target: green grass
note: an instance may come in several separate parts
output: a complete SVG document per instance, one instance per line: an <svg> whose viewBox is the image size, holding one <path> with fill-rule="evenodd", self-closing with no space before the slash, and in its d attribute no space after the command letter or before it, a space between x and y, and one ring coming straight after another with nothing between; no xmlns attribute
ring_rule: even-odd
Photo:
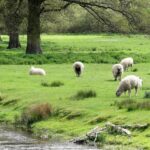
<svg viewBox="0 0 150 150"><path fill-rule="evenodd" d="M3 42L0 42L0 64L41 64L58 63L56 64L65 63L71 63L77 60L80 60L87 63L114 63L119 61L124 57L133 56L136 63L146 62L150 62L150 53L149 49L150 45L150 35L121 35L109 34L111 35L104 34L99 35L41 35L41 42L42 40L41 46L43 50L43 55L25 55L26 43L26 36L24 35L20 36L20 40L21 42L22 48L10 50L6 49L8 41L8 36L2 36Z"/></svg>
<svg viewBox="0 0 150 150"><path fill-rule="evenodd" d="M149 68L150 64L150 35L127 35L103 34L99 35L43 35L41 36L43 55L25 55L26 41L26 36L20 36L22 48L10 50L6 49L8 41L8 36L2 36L3 42L0 42L0 80L0 121L2 121L14 123L17 118L21 116L22 112L31 106L46 103L51 104L53 112L51 116L43 120L35 120L35 122L31 124L32 130L35 135L47 134L51 137L56 136L62 138L67 139L84 134L92 128L98 125L103 126L108 121L117 124L125 124L150 123L150 112L147 106L149 103L149 95L144 98L146 92L149 92L150 86L150 72ZM134 74L140 76L143 80L143 87L136 98L133 91L132 93L131 102L125 100L129 100L128 96L123 95L118 98L115 96L115 92L119 83L114 81L111 72L112 64L120 61L123 57L133 56L136 64L135 64L132 71L125 72L123 76L130 74ZM150 149L150 130L149 128L141 132L137 131L133 131L132 137L129 139L123 136L110 135L105 136L105 143L110 144L122 144L137 147L142 147ZM72 63L78 60L85 62L85 70L83 74L80 78L77 78L72 68ZM28 72L32 64L36 64L35 66L44 68L47 72L47 76L30 76ZM79 95L85 100L72 100L71 97ZM118 108L117 103L121 105L121 109ZM93 91L89 93L85 93L85 91ZM92 97L94 92L96 96ZM90 95L86 99L86 95ZM82 93L77 93L82 90ZM52 82L54 86L51 87Z"/></svg>
<svg viewBox="0 0 150 150"><path fill-rule="evenodd" d="M1 81L0 84L1 101L0 102L0 121L14 122L16 116L20 116L24 109L28 107L33 104L49 103L54 111L54 114L50 117L44 120L35 122L32 126L32 131L37 135L41 134L43 131L49 134L49 137L56 135L67 139L84 134L92 128L98 125L102 126L108 121L118 124L135 124L139 123L142 124L146 123L150 123L150 111L143 109L138 109L128 112L126 108L119 109L115 103L116 101L121 102L129 98L123 94L120 98L115 97L115 92L119 83L117 80L117 82L113 81L111 70L112 64L85 64L85 70L83 76L79 78L77 78L72 68L72 64L48 64L46 65L36 65L37 67L41 67L45 69L48 75L44 76L30 76L28 73L30 66L28 65L1 65L0 68L1 71L0 76ZM112 143L118 143L133 146L146 147L150 148L149 138L150 132L149 128L142 132L134 131L132 136L129 140L127 137L110 135L105 137L105 142ZM138 102L146 101L149 99L144 99L145 89L149 88L150 79L148 74L150 70L149 69L150 64L149 63L145 64L136 64L135 67L138 68L138 72L125 72L123 76L130 74L138 75L143 78L144 85L143 86L143 90L140 90L137 97L134 96L134 92L133 90L131 100ZM90 97L83 100L76 101L69 98L76 93L81 90L87 91L90 90L95 91L97 95L96 97ZM54 81L59 81L65 84L59 87L48 88L41 86L41 82L45 82L51 83ZM17 100L10 103L8 103L12 100ZM7 103L9 105L2 105Z"/></svg>

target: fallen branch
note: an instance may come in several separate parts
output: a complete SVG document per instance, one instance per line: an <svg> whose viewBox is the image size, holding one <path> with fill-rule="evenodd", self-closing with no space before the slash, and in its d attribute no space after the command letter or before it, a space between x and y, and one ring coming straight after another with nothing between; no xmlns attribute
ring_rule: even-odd
<svg viewBox="0 0 150 150"><path fill-rule="evenodd" d="M129 130L117 125L113 124L109 122L107 123L105 124L107 125L105 125L109 133L115 134L113 133L118 134L124 135L131 136L131 132Z"/></svg>
<svg viewBox="0 0 150 150"><path fill-rule="evenodd" d="M92 141L95 146L96 142L98 142L100 141L97 141L98 135L99 137L102 133L106 132L104 133L115 134L124 135L131 136L131 132L128 130L124 128L108 122L105 126L106 127L101 128L98 126L97 126L84 135L84 136L73 139L71 142L78 144L91 144Z"/></svg>

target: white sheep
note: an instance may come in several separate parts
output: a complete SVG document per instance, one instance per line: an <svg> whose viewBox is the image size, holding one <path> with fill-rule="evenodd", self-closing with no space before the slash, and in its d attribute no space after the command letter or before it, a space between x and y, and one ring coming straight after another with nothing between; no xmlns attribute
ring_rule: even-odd
<svg viewBox="0 0 150 150"><path fill-rule="evenodd" d="M115 81L118 79L121 80L121 76L122 76L124 70L122 65L120 64L114 64L112 67L112 71Z"/></svg>
<svg viewBox="0 0 150 150"><path fill-rule="evenodd" d="M122 64L124 69L124 71L128 69L130 67L132 67L134 62L132 57L127 57L129 58L125 58L121 60L120 64Z"/></svg>
<svg viewBox="0 0 150 150"><path fill-rule="evenodd" d="M44 75L42 76L46 75L46 73L44 69L40 68L36 68L32 66L29 71L29 74L32 75Z"/></svg>
<svg viewBox="0 0 150 150"><path fill-rule="evenodd" d="M82 62L78 61L73 64L73 68L75 72L78 77L80 76L84 69L84 64Z"/></svg>
<svg viewBox="0 0 150 150"><path fill-rule="evenodd" d="M142 79L137 76L133 75L128 75L130 76L126 76L126 77L122 79L116 92L116 96L120 97L119 96L123 93L126 93L127 90L130 98L131 95L131 90L134 89L135 89L135 95L137 95L137 92L140 87L142 87Z"/></svg>

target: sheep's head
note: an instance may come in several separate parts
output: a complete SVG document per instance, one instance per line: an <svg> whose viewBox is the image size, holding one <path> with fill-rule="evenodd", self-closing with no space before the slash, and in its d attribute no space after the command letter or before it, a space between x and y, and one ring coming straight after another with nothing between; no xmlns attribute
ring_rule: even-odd
<svg viewBox="0 0 150 150"><path fill-rule="evenodd" d="M121 96L122 93L123 92L118 89L116 92L116 96L118 97Z"/></svg>
<svg viewBox="0 0 150 150"><path fill-rule="evenodd" d="M81 66L80 65L76 65L75 67L75 71L78 77L80 76L81 72Z"/></svg>

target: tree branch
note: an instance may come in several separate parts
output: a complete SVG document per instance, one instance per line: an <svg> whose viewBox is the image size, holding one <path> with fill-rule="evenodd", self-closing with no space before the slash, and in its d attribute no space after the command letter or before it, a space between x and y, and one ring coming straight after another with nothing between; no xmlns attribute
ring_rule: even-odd
<svg viewBox="0 0 150 150"><path fill-rule="evenodd" d="M45 6L42 7L40 13L51 12L55 12L64 10L69 7L69 6L73 3L69 2L67 3L61 7L57 8L52 9L54 8L50 9L46 9ZM45 4L48 5L50 4Z"/></svg>

